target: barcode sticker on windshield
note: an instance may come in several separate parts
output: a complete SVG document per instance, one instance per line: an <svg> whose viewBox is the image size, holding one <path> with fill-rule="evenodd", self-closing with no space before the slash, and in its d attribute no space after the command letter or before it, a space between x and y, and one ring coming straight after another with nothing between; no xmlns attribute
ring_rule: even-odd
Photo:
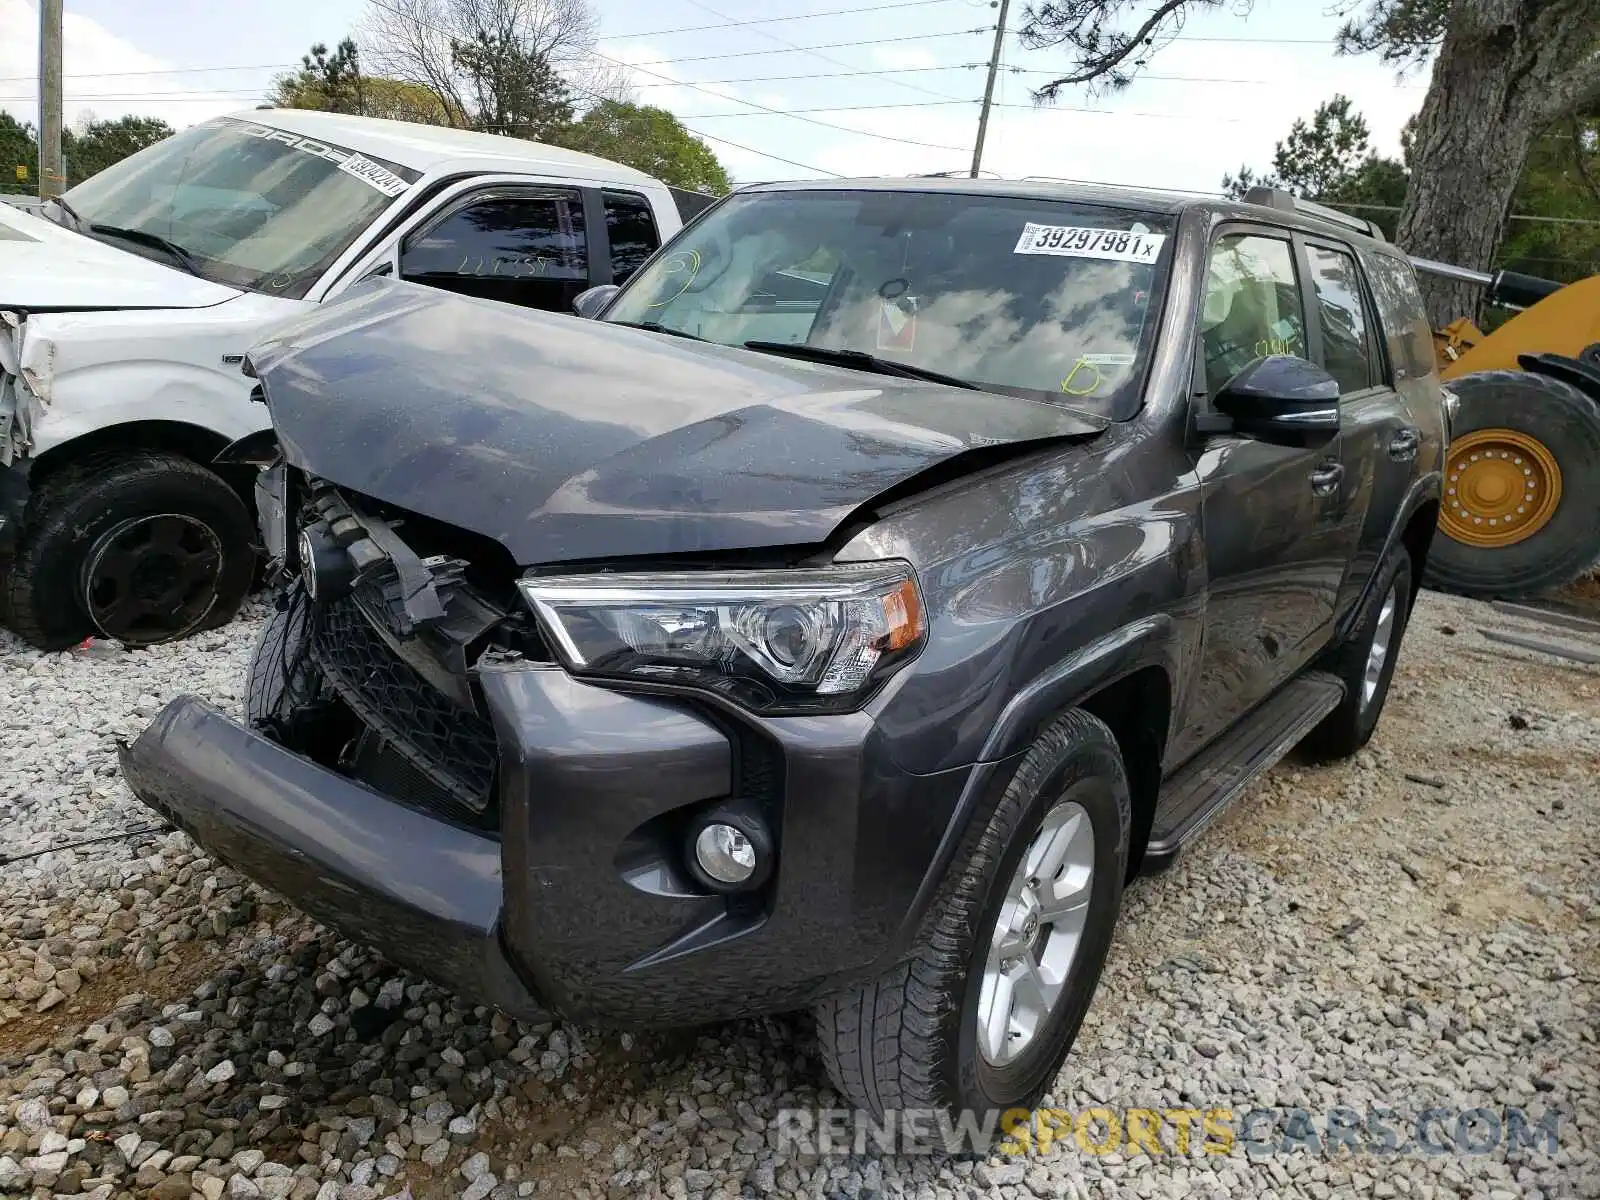
<svg viewBox="0 0 1600 1200"><path fill-rule="evenodd" d="M409 185L404 179L377 163L357 153L351 153L348 158L338 164L338 169L355 176L384 195L391 197L395 196L406 190Z"/></svg>
<svg viewBox="0 0 1600 1200"><path fill-rule="evenodd" d="M1164 234L1098 228L1043 225L1029 222L1025 224L1013 253L1065 256L1149 264L1155 261L1165 241Z"/></svg>

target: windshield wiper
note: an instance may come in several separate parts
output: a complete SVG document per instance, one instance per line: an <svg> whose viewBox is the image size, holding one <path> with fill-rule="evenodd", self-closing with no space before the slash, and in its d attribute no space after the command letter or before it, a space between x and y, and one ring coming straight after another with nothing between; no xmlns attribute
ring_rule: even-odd
<svg viewBox="0 0 1600 1200"><path fill-rule="evenodd" d="M202 276L198 260L192 252L162 236L139 229L90 222L86 228L92 233L149 246L162 251L192 275Z"/></svg>
<svg viewBox="0 0 1600 1200"><path fill-rule="evenodd" d="M667 326L655 321L634 322L630 321L608 321L608 323L630 328L639 329L651 332L667 334L673 336L687 339L704 341L708 339L681 329Z"/></svg>
<svg viewBox="0 0 1600 1200"><path fill-rule="evenodd" d="M86 227L87 223L64 198L58 196L52 198L52 202L76 225L81 229Z"/></svg>
<svg viewBox="0 0 1600 1200"><path fill-rule="evenodd" d="M743 343L744 347L753 350L882 374L916 379L971 390L982 390L980 385L964 379L928 369L873 355L862 351L822 347L804 344L759 340L750 340Z"/></svg>

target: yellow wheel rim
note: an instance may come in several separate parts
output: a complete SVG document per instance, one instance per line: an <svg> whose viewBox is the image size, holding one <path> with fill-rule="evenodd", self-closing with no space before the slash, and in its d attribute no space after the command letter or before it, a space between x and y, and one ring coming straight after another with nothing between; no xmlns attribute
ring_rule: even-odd
<svg viewBox="0 0 1600 1200"><path fill-rule="evenodd" d="M1547 524L1559 505L1562 487L1561 471L1553 455L1539 440L1521 432L1500 427L1474 431L1452 442L1448 451L1444 501L1439 524L1446 534L1462 544L1481 547L1509 546L1531 537Z"/></svg>

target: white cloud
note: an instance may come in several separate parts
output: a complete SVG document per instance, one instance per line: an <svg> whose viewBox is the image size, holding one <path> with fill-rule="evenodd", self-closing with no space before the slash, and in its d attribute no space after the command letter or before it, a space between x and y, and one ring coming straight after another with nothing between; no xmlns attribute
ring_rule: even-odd
<svg viewBox="0 0 1600 1200"><path fill-rule="evenodd" d="M63 18L64 120L75 127L90 117L105 119L134 114L160 118L177 128L221 114L257 104L260 92L213 91L202 90L195 79L217 77L173 72L174 64L142 50L107 30L92 18L68 11ZM0 0L0 52L0 107L25 123L37 123L38 8L25 0Z"/></svg>

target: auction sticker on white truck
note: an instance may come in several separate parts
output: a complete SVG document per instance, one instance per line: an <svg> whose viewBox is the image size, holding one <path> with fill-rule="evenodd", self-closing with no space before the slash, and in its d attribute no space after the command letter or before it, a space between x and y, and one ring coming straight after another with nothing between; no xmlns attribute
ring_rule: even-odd
<svg viewBox="0 0 1600 1200"><path fill-rule="evenodd" d="M1165 234L1101 228L1046 225L1029 222L1025 224L1013 253L1065 256L1149 264L1155 261L1166 239Z"/></svg>

